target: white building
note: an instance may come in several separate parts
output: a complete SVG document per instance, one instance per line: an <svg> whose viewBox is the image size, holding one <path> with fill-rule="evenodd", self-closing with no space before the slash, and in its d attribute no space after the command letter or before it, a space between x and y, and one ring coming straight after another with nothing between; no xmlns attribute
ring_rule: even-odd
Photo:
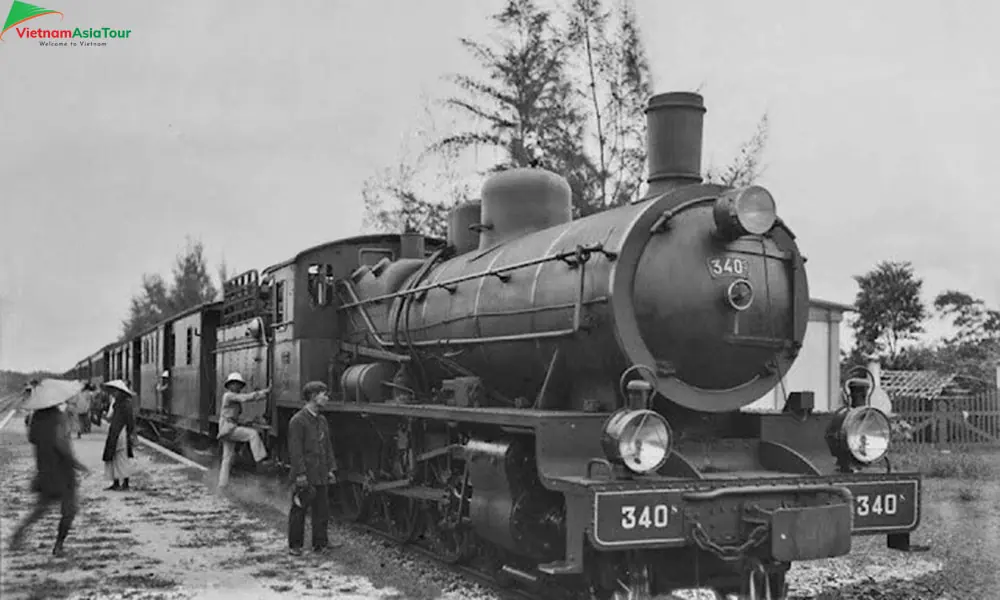
<svg viewBox="0 0 1000 600"><path fill-rule="evenodd" d="M809 319L802 347L798 357L783 380L784 385L779 385L766 395L743 409L745 411L779 411L783 408L787 394L796 391L814 391L815 412L830 412L840 406L840 330L844 312L854 312L854 307L813 298L810 302Z"/></svg>

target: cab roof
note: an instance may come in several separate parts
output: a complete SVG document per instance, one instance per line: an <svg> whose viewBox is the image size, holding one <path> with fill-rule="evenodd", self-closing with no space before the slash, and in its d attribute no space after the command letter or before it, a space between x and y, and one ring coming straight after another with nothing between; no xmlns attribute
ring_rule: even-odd
<svg viewBox="0 0 1000 600"><path fill-rule="evenodd" d="M310 247L299 252L291 258L272 265L267 267L261 271L262 275L286 266L297 263L302 257L325 249L343 245L351 245L369 243L375 244L395 242L399 240L401 234L397 233L378 233L355 236L327 242ZM438 238L424 235L425 243L444 245L445 240Z"/></svg>

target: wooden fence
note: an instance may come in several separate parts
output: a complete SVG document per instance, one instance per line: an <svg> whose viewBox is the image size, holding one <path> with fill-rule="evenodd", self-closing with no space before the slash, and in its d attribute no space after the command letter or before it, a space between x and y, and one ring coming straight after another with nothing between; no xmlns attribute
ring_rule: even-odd
<svg viewBox="0 0 1000 600"><path fill-rule="evenodd" d="M902 396L891 399L894 413L912 427L909 440L897 442L904 446L935 447L1000 447L1000 398L994 388L983 392L971 393L947 391L933 398L925 398Z"/></svg>

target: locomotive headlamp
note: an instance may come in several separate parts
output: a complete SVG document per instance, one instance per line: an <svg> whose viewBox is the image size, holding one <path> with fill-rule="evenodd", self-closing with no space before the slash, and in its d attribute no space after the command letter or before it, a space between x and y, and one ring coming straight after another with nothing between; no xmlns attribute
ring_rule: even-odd
<svg viewBox="0 0 1000 600"><path fill-rule="evenodd" d="M609 460L624 465L636 473L647 473L659 469L667 459L671 451L672 433L668 423L661 415L651 410L643 410L623 409L613 414L605 426L601 444Z"/></svg>
<svg viewBox="0 0 1000 600"><path fill-rule="evenodd" d="M879 409L867 406L845 410L835 417L827 432L826 439L832 453L841 464L850 463L865 465L872 464L885 456L890 445L891 429L889 418Z"/></svg>
<svg viewBox="0 0 1000 600"><path fill-rule="evenodd" d="M729 191L719 197L715 204L713 214L716 225L720 234L727 239L735 239L744 235L762 235L768 232L774 225L777 219L775 202L771 194L761 186L751 186L746 188Z"/></svg>

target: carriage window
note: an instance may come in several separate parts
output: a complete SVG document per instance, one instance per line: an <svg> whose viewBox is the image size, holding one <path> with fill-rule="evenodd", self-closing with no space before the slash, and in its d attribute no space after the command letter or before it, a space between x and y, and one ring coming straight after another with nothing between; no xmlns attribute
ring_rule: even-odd
<svg viewBox="0 0 1000 600"><path fill-rule="evenodd" d="M275 284L274 290L275 288L275 324L281 324L285 322L285 316L284 281L280 281Z"/></svg>
<svg viewBox="0 0 1000 600"><path fill-rule="evenodd" d="M375 265L384 258L386 258L391 261L394 260L394 252L388 249L372 248L364 248L359 251L359 264L368 266L370 267Z"/></svg>
<svg viewBox="0 0 1000 600"><path fill-rule="evenodd" d="M310 264L308 270L308 289L312 306L317 307L331 306L334 289L334 278L332 265L326 264Z"/></svg>
<svg viewBox="0 0 1000 600"><path fill-rule="evenodd" d="M191 366L193 358L193 330L190 326L186 330L186 364Z"/></svg>

